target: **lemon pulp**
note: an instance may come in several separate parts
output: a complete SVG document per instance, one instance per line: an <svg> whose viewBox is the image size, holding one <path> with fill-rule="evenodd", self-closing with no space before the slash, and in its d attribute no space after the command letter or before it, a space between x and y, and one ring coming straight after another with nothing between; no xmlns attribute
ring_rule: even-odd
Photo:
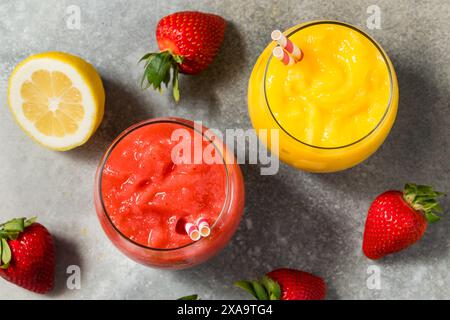
<svg viewBox="0 0 450 320"><path fill-rule="evenodd" d="M100 77L92 65L80 58L66 53L58 52L48 52L31 56L20 63L13 72L10 78L8 92L9 105L14 117L22 129L35 140L47 147L56 150L69 150L85 143L92 135L103 119L105 95Z"/></svg>

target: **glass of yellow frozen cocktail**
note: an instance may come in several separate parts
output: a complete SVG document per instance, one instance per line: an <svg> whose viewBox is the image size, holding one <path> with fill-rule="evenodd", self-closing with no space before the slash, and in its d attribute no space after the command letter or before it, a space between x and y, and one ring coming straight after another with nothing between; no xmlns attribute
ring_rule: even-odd
<svg viewBox="0 0 450 320"><path fill-rule="evenodd" d="M256 62L250 78L248 92L249 115L255 129L279 129L279 141L270 141L270 135L259 135L263 142L285 162L295 167L312 172L334 172L351 167L363 161L376 151L386 138L395 120L398 103L398 85L394 67L383 49L368 35L354 26L335 21L315 21L298 25L286 31L284 35L301 49L302 56L300 61L286 65L271 54L278 43L273 42L268 45Z"/></svg>

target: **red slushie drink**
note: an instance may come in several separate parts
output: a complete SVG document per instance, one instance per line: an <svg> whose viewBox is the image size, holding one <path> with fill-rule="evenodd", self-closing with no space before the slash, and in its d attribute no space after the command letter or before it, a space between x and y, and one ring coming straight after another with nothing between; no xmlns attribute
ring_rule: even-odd
<svg viewBox="0 0 450 320"><path fill-rule="evenodd" d="M229 152L224 143L201 126L195 126L192 121L175 118L163 118L146 121L129 128L116 139L105 154L97 171L95 198L96 210L103 228L110 239L121 251L131 258L144 264L157 267L176 269L189 267L201 263L215 254L226 245L234 233L241 219L244 203L244 186L241 172L232 152ZM210 231L205 236L195 239L189 234L187 226L195 227L199 220L208 226Z"/></svg>

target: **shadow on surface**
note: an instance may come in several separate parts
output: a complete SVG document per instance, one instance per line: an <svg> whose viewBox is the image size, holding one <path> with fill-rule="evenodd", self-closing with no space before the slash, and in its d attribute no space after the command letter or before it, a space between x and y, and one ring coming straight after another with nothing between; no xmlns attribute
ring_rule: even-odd
<svg viewBox="0 0 450 320"><path fill-rule="evenodd" d="M70 275L71 274L67 274L67 268L72 265L78 266L81 270L81 277L83 274L83 261L82 256L78 248L75 243L69 241L59 236L53 236L54 242L55 243L56 257L55 288L47 295L50 297L57 297L68 291L67 284L67 280Z"/></svg>
<svg viewBox="0 0 450 320"><path fill-rule="evenodd" d="M313 207L307 203L311 200L303 197L300 185L298 191L295 195L281 176L260 176L259 166L242 166L246 185L246 208L242 222L230 245L217 256L208 262L196 268L174 272L175 276L195 282L200 281L205 285L206 279L215 279L209 284L214 291L214 284L231 287L234 281L245 279L255 279L272 270L279 267L291 267L314 273L327 279L329 290L327 298L332 299L337 298L337 293L333 290L332 275L334 271L330 266L338 264L341 257L346 254L343 242L347 235L338 217L329 220L330 215L320 203ZM236 288L236 293L241 289Z"/></svg>
<svg viewBox="0 0 450 320"><path fill-rule="evenodd" d="M105 112L103 120L96 132L86 144L66 153L71 157L82 160L92 160L99 161L108 147L117 136L125 129L134 124L152 117L151 113L151 109L147 104L139 100L136 94L127 89L125 85L117 82L111 79L102 79L104 86L106 95Z"/></svg>
<svg viewBox="0 0 450 320"><path fill-rule="evenodd" d="M450 221L448 218L448 213L443 213L443 219L433 224L429 224L425 233L422 239L412 246L398 253L390 255L377 262L381 265L391 266L408 264L415 265L419 262L423 263L427 262L431 264L434 262L439 261L448 255L449 251L448 240L448 231L450 228ZM441 202L443 208L450 208L450 199L447 198Z"/></svg>
<svg viewBox="0 0 450 320"><path fill-rule="evenodd" d="M408 65L396 64L396 70L398 75L400 96L397 117L391 132L382 146L367 160L353 168L337 173L317 175L317 180L341 191L354 199L370 199L386 189L395 188L402 188L405 182L429 183L435 179L431 173L437 169L432 160L435 153L442 145L440 134L445 123L433 118L433 111L429 111L437 106L438 98L432 93L436 85L429 80L433 77L426 77L426 71L420 72ZM424 65L424 70L428 67Z"/></svg>
<svg viewBox="0 0 450 320"><path fill-rule="evenodd" d="M210 116L216 116L219 111L218 106L217 92L221 90L229 90L229 86L235 85L233 82L235 75L243 70L248 62L244 54L244 50L242 36L233 22L228 21L228 25L225 34L224 40L218 54L211 65L204 71L197 75L181 76L180 85L181 99L180 103L187 103L189 109L193 108L196 109L205 108L208 112ZM239 84L244 91L247 86Z"/></svg>
<svg viewBox="0 0 450 320"><path fill-rule="evenodd" d="M210 285L232 286L234 280L256 278L274 268L284 266L297 268L314 273L325 278L329 289L327 299L339 298L332 281L338 281L340 265L356 264L364 258L361 252L355 253L356 247L360 248L366 208L361 211L340 216L327 203L323 203L319 196L309 199L300 186L296 189L289 184L289 176L297 174L289 168L288 176L282 172L275 176L260 176L258 166L242 166L246 183L246 209L242 223L231 243L221 254L194 270L179 271L180 276L204 283L205 279L215 279ZM387 140L376 154L359 166L335 174L317 174L310 176L312 181L327 190L333 190L342 201L367 203L367 207L377 194L391 188L402 188L405 182L429 183L439 177L444 165L431 160L443 142L439 135L445 123L429 110L437 107L438 99L433 93L434 85L426 73L406 65L396 65L400 86L400 99L397 120ZM382 260L380 264L390 265L437 259L448 254L448 247L442 241L446 235L450 222L443 221L432 226L420 243L406 251ZM347 217L356 220L353 224L339 220ZM450 206L447 199L444 207Z"/></svg>

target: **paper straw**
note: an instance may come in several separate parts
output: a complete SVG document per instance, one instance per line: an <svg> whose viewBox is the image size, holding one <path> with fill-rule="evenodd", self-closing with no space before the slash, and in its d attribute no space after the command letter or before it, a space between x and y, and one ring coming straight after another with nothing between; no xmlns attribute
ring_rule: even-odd
<svg viewBox="0 0 450 320"><path fill-rule="evenodd" d="M185 230L191 240L196 241L198 241L201 237L201 235L197 226L191 223L186 223L185 226Z"/></svg>
<svg viewBox="0 0 450 320"><path fill-rule="evenodd" d="M278 59L284 64L290 66L294 64L295 62L295 61L288 53L284 51L282 47L278 46L273 49L273 56Z"/></svg>
<svg viewBox="0 0 450 320"><path fill-rule="evenodd" d="M289 53L291 54L296 61L300 61L303 57L303 54L299 47L297 46L290 40L279 30L275 30L271 33L271 37L273 41L275 41L283 48Z"/></svg>
<svg viewBox="0 0 450 320"><path fill-rule="evenodd" d="M209 236L211 232L209 224L205 218L199 218L197 221L197 226L199 231L201 235L201 236L205 237Z"/></svg>

